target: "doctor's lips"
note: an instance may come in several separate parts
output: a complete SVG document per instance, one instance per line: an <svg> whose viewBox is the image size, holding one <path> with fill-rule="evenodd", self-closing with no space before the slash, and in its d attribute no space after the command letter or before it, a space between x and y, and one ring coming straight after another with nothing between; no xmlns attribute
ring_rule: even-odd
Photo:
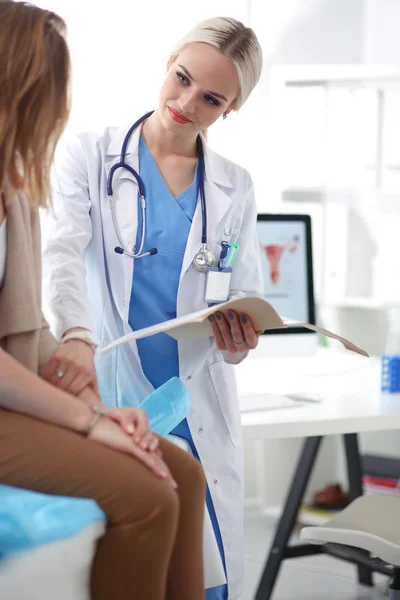
<svg viewBox="0 0 400 600"><path fill-rule="evenodd" d="M168 106L168 108L171 118L176 122L183 124L190 123L190 119L188 119L183 115L177 111L172 108Z"/></svg>

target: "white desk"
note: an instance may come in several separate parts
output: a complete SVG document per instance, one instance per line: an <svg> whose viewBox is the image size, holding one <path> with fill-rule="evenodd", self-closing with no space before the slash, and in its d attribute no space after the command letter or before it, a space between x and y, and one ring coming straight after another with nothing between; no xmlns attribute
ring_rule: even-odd
<svg viewBox="0 0 400 600"><path fill-rule="evenodd" d="M323 402L302 404L292 407L255 412L242 413L243 436L246 441L278 438L301 437L396 429L400 429L400 394L386 395L380 393L380 361L375 358L368 359L348 352L340 352L321 349L315 357L279 359L253 359L249 358L236 368L238 389L244 403L246 394L261 393L289 394L295 392L315 394L323 398Z"/></svg>
<svg viewBox="0 0 400 600"><path fill-rule="evenodd" d="M324 552L339 557L338 550L331 546L311 546L304 544L292 547L288 544L323 436L335 434L343 434L346 452L350 499L354 499L362 494L362 472L358 446L357 432L400 429L400 394L386 395L380 393L380 363L378 359L367 359L351 353L320 349L315 357L289 359L273 359L249 358L236 368L236 374L241 402L245 402L245 395L268 393L281 394L300 393L320 396L323 400L318 403L305 403L298 406L253 412L242 412L243 440L263 440L277 438L306 437L288 495L264 569L256 595L256 600L270 600L282 561L286 559ZM358 566L359 582L371 586L373 569Z"/></svg>

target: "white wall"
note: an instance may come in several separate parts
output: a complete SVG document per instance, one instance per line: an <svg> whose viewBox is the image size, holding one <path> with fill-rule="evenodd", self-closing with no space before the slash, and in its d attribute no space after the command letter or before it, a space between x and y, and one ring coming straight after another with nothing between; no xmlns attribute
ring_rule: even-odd
<svg viewBox="0 0 400 600"><path fill-rule="evenodd" d="M399 35L400 19L400 2L397 0L365 0L366 7L365 12L364 52L364 60L366 63L379 64L400 64L400 39Z"/></svg>
<svg viewBox="0 0 400 600"><path fill-rule="evenodd" d="M283 505L303 447L304 440L300 438L291 438L289 439L277 439L266 442L254 442L245 444L245 488L247 504L255 503L266 509ZM328 484L339 479L345 483L346 479L342 441L338 436L327 436L321 443L320 450L305 495L305 502L311 504L315 491L322 489Z"/></svg>
<svg viewBox="0 0 400 600"><path fill-rule="evenodd" d="M276 65L287 64L318 64L357 63L363 61L363 40L364 0L273 0L250 0L250 22L260 40L264 54L264 68L260 83L238 117L234 116L225 122L226 137L217 139L216 148L241 164L250 171L254 180L257 200L260 211L271 210L277 200L277 192L271 182L275 168L276 160L274 145L270 142L274 116L271 112L270 97L269 98L271 68ZM235 143L235 135L242 135L247 144Z"/></svg>
<svg viewBox="0 0 400 600"><path fill-rule="evenodd" d="M363 38L364 0L298 0L290 2L292 10L281 27L280 32L272 48L270 42L268 24L262 32L262 26L268 22L270 5L277 6L275 2L267 2L260 0L253 0L252 5L251 17L254 25L260 32L260 36L264 47L271 49L267 61L269 65L276 64L322 64L357 63L363 61Z"/></svg>
<svg viewBox="0 0 400 600"><path fill-rule="evenodd" d="M217 14L228 14L245 21L247 13L246 0L202 0L189 5L182 0L171 0L165 3L158 0L147 0L139 2L132 0L112 0L109 4L91 0L36 0L36 4L44 8L55 11L63 17L67 24L73 71L72 86L72 111L69 126L72 131L92 130L101 131L105 126L133 122L148 110L155 108L170 52L191 27L201 20Z"/></svg>

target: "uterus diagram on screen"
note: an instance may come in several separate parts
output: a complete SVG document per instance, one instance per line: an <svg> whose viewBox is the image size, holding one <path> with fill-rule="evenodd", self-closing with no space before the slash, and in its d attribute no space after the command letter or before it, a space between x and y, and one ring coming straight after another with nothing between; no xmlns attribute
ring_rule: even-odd
<svg viewBox="0 0 400 600"><path fill-rule="evenodd" d="M272 285L278 285L281 277L281 270L280 268L283 255L287 252L292 254L295 253L298 248L299 242L299 236L292 236L285 244L273 244L261 245L261 248L265 255L268 261L269 267L270 280Z"/></svg>

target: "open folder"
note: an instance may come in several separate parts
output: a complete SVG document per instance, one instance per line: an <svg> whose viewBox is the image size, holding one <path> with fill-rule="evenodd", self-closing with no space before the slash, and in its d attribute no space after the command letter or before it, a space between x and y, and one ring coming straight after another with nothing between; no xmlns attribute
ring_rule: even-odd
<svg viewBox="0 0 400 600"><path fill-rule="evenodd" d="M213 336L213 332L211 324L207 318L218 311L226 314L229 310L233 310L240 314L245 314L249 316L255 329L262 331L286 327L290 325L301 326L320 333L331 338L338 340L349 350L368 357L368 353L346 339L323 328L289 318L279 316L273 307L265 300L255 297L237 298L173 319L133 332L119 338L99 351L104 352L127 342L147 337L164 332L177 340L186 339L192 339Z"/></svg>

